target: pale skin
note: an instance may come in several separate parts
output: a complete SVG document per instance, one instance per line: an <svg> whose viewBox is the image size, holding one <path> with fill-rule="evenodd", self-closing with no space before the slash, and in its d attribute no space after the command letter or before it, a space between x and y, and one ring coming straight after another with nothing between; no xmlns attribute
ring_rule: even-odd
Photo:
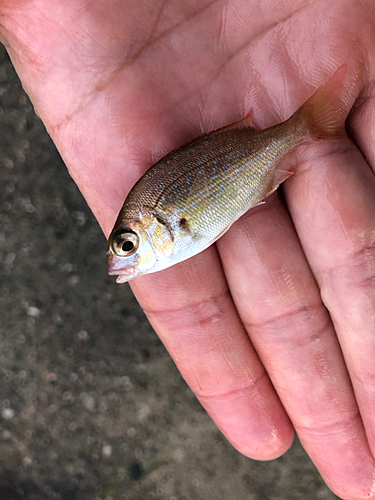
<svg viewBox="0 0 375 500"><path fill-rule="evenodd" d="M136 279L131 285L143 309L193 391L230 442L242 453L257 460L270 460L283 454L292 444L294 429L331 490L344 499L375 499L375 152L375 8L372 0L315 0L241 0L191 1L89 0L1 0L0 5L0 31L19 76L74 178L107 236L126 195L136 180L159 158L188 139L242 118L254 107L254 120L262 129L287 118L343 63L349 65L342 92L349 137L302 146L285 161L285 168L297 172L283 185L284 199L277 193L241 218L219 242L201 254L168 270Z"/></svg>

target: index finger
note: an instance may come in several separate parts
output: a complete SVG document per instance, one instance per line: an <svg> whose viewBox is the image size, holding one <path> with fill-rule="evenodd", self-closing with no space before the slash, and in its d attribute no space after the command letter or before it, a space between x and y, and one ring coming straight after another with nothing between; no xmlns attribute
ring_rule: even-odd
<svg viewBox="0 0 375 500"><path fill-rule="evenodd" d="M234 446L245 455L261 460L276 458L285 452L292 443L294 432L288 417L270 381L249 340L232 302L215 247L211 247L195 257L162 272L144 276L132 282L132 289L156 331L172 356L183 376L220 429Z"/></svg>

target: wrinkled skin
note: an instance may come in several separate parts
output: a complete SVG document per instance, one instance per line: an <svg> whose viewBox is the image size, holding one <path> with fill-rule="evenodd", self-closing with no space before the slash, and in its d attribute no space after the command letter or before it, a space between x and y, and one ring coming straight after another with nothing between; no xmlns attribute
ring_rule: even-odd
<svg viewBox="0 0 375 500"><path fill-rule="evenodd" d="M165 153L193 137L244 117L253 106L255 122L263 128L286 118L343 62L349 64L343 92L349 138L304 146L288 158L284 168L297 171L283 186L285 200L277 192L263 205L249 212L216 244L200 255L165 271L134 280L133 291L193 391L231 443L244 454L262 461L278 457L290 447L294 430L330 488L341 497L348 499L374 499L375 411L375 162L375 9L373 0L316 0L232 0L212 1L66 0L0 0L1 33L21 80L74 178L107 236L128 191L144 171Z"/></svg>

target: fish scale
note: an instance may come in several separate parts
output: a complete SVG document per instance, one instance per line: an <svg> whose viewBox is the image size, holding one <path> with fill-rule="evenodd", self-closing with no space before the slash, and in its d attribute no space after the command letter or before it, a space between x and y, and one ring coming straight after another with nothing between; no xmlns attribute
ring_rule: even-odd
<svg viewBox="0 0 375 500"><path fill-rule="evenodd" d="M128 198L129 205L134 203L134 211L139 210L140 204L156 209L167 217L174 213L186 218L194 234L205 232L212 239L217 232L222 232L233 218L262 200L266 195L273 178L273 173L269 170L268 165L277 162L295 146L297 141L302 143L306 134L302 131L300 140L295 134L293 141L279 141L280 126L257 133L253 127L246 127L212 135L209 146L207 138L194 141L173 152L158 162L134 187ZM177 165L173 175L167 168L171 162ZM228 208L224 213L217 199Z"/></svg>
<svg viewBox="0 0 375 500"><path fill-rule="evenodd" d="M107 258L109 273L119 275L117 281L122 282L144 274L161 270L184 260L202 251L224 234L238 218L273 192L292 174L278 169L278 165L282 158L299 145L310 140L341 138L344 134L344 116L337 90L342 84L346 69L345 64L303 105L287 121L263 130L253 128L250 115L241 121L204 135L173 151L153 165L133 187L125 201L108 241Z"/></svg>

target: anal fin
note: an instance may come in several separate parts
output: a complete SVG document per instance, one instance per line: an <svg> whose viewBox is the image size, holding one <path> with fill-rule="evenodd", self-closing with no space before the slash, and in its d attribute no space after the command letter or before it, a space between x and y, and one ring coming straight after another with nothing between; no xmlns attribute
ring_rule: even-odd
<svg viewBox="0 0 375 500"><path fill-rule="evenodd" d="M294 172L277 169L275 172L274 180L273 181L270 191L267 192L264 197L265 198L269 196L275 192L277 190L281 183L288 179L290 176L294 174Z"/></svg>

